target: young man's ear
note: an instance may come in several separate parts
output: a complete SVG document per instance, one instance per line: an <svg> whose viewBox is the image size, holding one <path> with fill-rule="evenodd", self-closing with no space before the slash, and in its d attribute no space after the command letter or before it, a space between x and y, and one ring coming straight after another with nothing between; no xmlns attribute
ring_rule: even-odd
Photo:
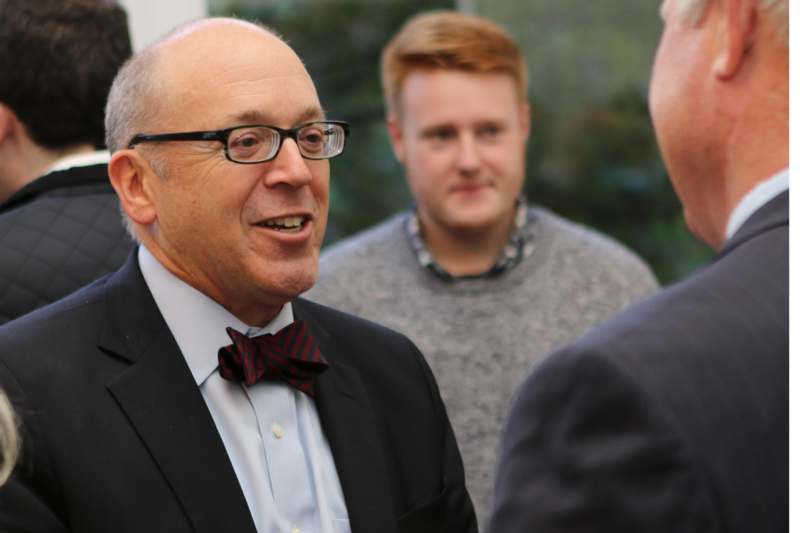
<svg viewBox="0 0 800 533"><path fill-rule="evenodd" d="M747 54L755 41L758 19L758 7L753 0L722 0L720 4L719 31L717 42L716 56L713 65L714 75L721 80L730 80L739 72Z"/></svg>
<svg viewBox="0 0 800 533"><path fill-rule="evenodd" d="M133 149L124 149L114 153L108 165L108 172L111 183L119 198L121 206L124 211L132 221L141 226L148 226L157 220L157 215L153 199L153 180L160 179L152 170L147 162Z"/></svg>
<svg viewBox="0 0 800 533"><path fill-rule="evenodd" d="M531 124L532 118L532 107L530 103L525 99L520 106L520 115L521 127L523 131L525 140L527 141L530 135Z"/></svg>
<svg viewBox="0 0 800 533"><path fill-rule="evenodd" d="M402 126L396 114L390 113L386 118L386 124L389 137L395 156L401 164L405 164L405 149Z"/></svg>

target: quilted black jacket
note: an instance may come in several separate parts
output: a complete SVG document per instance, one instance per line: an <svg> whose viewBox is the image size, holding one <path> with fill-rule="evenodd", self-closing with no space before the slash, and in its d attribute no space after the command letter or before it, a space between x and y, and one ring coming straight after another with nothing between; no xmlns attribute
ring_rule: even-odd
<svg viewBox="0 0 800 533"><path fill-rule="evenodd" d="M123 227L117 197L107 178L107 165L99 164L53 172L35 180L21 189L0 206L0 324L10 320L62 297L108 272L115 271L125 260L133 244Z"/></svg>

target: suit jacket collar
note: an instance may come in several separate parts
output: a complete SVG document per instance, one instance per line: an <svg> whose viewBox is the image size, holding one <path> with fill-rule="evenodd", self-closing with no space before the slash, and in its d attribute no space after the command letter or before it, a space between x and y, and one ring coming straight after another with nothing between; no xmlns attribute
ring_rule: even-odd
<svg viewBox="0 0 800 533"><path fill-rule="evenodd" d="M106 288L106 318L98 344L108 354L130 362L130 366L114 378L107 386L157 464L180 503L188 519L198 533L217 533L221 531L256 532L244 497L219 434L196 384L141 275L134 250L123 267L109 278Z"/></svg>
<svg viewBox="0 0 800 533"><path fill-rule="evenodd" d="M355 354L344 354L335 341L335 335L352 334L356 332L332 332L326 329L315 315L315 311L304 300L300 299L293 302L295 318L307 322L322 352L330 364L329 369L318 377L315 401L323 428L330 445L345 498L349 516L352 533L393 532L397 526L392 499L392 487L389 482L383 443L379 439L380 434L379 425L371 406L362 380L357 370L344 362ZM363 355L368 357L377 355L373 353Z"/></svg>
<svg viewBox="0 0 800 533"><path fill-rule="evenodd" d="M106 288L106 318L99 341L100 347L110 355L129 362L130 366L109 383L108 387L163 473L192 524L199 533L216 533L220 531L255 532L255 527L223 443L182 354L161 316L140 272L134 249L123 267L109 278ZM293 303L295 318L307 322L331 367L318 378L316 401L323 429L329 441L345 498L353 533L393 532L396 527L392 496L378 424L359 373L344 362L351 354L343 354L337 346L335 337L345 332L330 332L318 318L315 310L299 299Z"/></svg>
<svg viewBox="0 0 800 533"><path fill-rule="evenodd" d="M138 264L150 292L160 312L190 369L198 386L202 385L205 381L218 367L217 356L218 348L232 343L226 331L226 327L230 327L246 335L251 328L213 299L182 280L172 273L157 260L144 246L140 246L138 253ZM293 321L292 306L287 303L269 324L259 330L259 334L266 333L275 333ZM186 313L189 308L192 312Z"/></svg>
<svg viewBox="0 0 800 533"><path fill-rule="evenodd" d="M747 220L723 247L720 251L718 258L726 255L739 246L762 233L781 226L788 226L789 222L789 191L787 190L771 200L752 214Z"/></svg>

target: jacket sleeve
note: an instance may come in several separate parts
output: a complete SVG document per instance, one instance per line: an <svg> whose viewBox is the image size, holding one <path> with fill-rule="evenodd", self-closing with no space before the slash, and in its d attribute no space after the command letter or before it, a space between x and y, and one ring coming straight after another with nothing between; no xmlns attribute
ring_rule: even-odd
<svg viewBox="0 0 800 533"><path fill-rule="evenodd" d="M611 358L567 348L547 359L517 389L501 440L490 533L518 533L535 531L539 533L620 533L629 532L668 533L713 532L719 529L713 518L711 499L686 443L667 411L663 409Z"/></svg>

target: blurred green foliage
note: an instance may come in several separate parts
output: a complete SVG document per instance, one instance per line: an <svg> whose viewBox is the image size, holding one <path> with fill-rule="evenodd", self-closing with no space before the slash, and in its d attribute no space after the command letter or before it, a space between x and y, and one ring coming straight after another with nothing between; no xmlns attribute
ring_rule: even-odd
<svg viewBox="0 0 800 533"><path fill-rule="evenodd" d="M484 0L473 2L479 12L505 26L524 48L530 68L530 96L534 109L533 128L528 153L527 195L530 200L615 237L645 257L663 284L682 277L710 257L711 251L694 240L685 229L680 208L660 159L649 118L646 99L650 65L660 31L657 0ZM353 129L345 153L332 162L331 211L326 244L371 225L408 206L411 200L403 176L403 170L393 157L384 125L384 111L379 78L379 60L382 47L408 17L425 10L453 8L452 0L211 0L211 12L216 15L232 15L269 24L285 37L305 62L330 117L350 121Z"/></svg>

